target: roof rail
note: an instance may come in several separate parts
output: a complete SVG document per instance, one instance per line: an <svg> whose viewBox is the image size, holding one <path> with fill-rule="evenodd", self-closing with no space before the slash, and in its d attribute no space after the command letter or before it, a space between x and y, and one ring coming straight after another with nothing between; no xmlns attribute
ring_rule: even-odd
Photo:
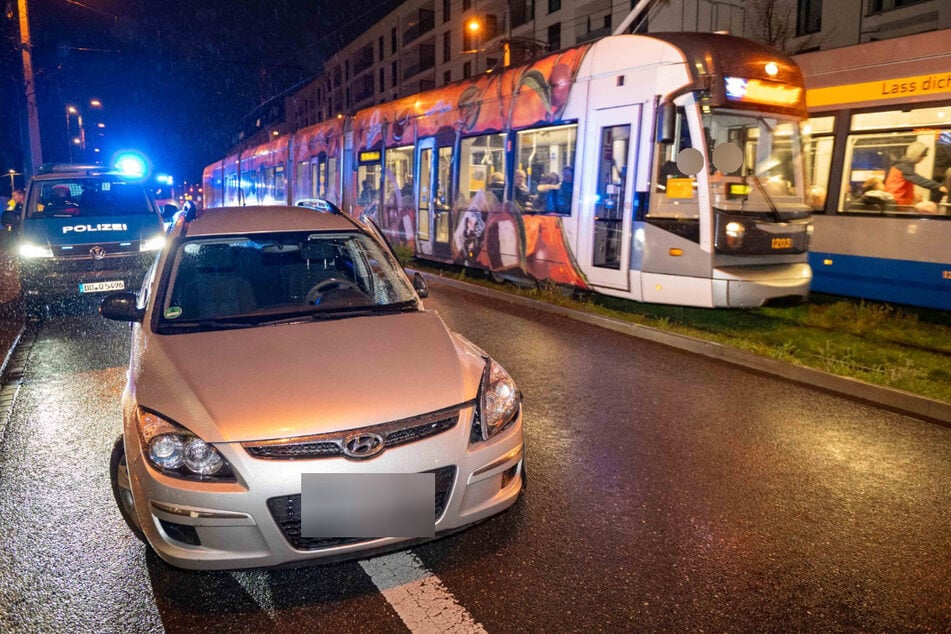
<svg viewBox="0 0 951 634"><path fill-rule="evenodd" d="M106 166L99 164L81 164L59 163L44 163L38 167L36 173L41 174L76 172L84 172L91 173L113 171Z"/></svg>

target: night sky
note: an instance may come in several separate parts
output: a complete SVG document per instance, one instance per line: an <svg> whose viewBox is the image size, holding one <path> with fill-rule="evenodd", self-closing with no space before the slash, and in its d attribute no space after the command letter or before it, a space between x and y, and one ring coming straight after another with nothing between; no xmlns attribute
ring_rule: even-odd
<svg viewBox="0 0 951 634"><path fill-rule="evenodd" d="M198 181L203 167L225 153L240 120L265 100L320 72L323 60L401 2L283 0L28 0L44 162L66 162L69 154L66 120L66 104L83 104L96 97L104 103L101 118L106 125L102 156L127 147L141 150L151 158L156 172L172 173L180 180ZM0 86L0 177L12 168L22 172L19 120L22 65L18 49L17 0L0 0ZM0 182L0 194L9 194L8 177ZM88 135L91 115L86 117Z"/></svg>

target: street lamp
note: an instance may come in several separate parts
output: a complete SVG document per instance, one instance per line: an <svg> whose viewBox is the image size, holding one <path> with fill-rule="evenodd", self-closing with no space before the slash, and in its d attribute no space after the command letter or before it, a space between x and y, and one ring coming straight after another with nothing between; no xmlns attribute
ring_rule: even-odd
<svg viewBox="0 0 951 634"><path fill-rule="evenodd" d="M21 176L24 174L17 172L13 169L9 169L8 174L10 179L10 183L11 193L15 190L15 176L19 175Z"/></svg>

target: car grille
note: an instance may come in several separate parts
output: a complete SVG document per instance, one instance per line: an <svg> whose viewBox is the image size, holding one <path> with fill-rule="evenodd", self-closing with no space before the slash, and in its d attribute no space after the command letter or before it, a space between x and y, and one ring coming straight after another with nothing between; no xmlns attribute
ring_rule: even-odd
<svg viewBox="0 0 951 634"><path fill-rule="evenodd" d="M311 538L301 536L301 494L268 499L267 504L273 518L292 547L299 550L313 550L363 542L373 540L366 538ZM448 466L423 473L435 473L435 497L434 501L435 521L439 520L445 510L452 488L455 477L456 466Z"/></svg>
<svg viewBox="0 0 951 634"><path fill-rule="evenodd" d="M307 459L344 456L344 444L346 439L356 435L371 434L380 436L383 440L383 450L434 436L454 427L458 422L462 405L422 415L388 423L332 433L262 442L241 443L244 449L254 458L284 460Z"/></svg>

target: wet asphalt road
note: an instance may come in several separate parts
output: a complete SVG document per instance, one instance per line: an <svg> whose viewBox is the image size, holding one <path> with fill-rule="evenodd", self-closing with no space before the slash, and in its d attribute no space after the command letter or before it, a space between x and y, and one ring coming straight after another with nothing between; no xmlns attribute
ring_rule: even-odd
<svg viewBox="0 0 951 634"><path fill-rule="evenodd" d="M411 550L465 611L488 632L773 631L949 631L951 627L951 430L593 327L435 285L426 306L439 311L451 326L482 346L508 368L524 393L530 489L513 510L464 532ZM128 355L127 327L92 315L88 308L54 315L39 327L0 446L0 632L258 632L262 631L403 632L411 630L358 562L276 571L193 573L172 569L152 555L127 531L113 503L106 472L111 446L120 429L119 399Z"/></svg>

